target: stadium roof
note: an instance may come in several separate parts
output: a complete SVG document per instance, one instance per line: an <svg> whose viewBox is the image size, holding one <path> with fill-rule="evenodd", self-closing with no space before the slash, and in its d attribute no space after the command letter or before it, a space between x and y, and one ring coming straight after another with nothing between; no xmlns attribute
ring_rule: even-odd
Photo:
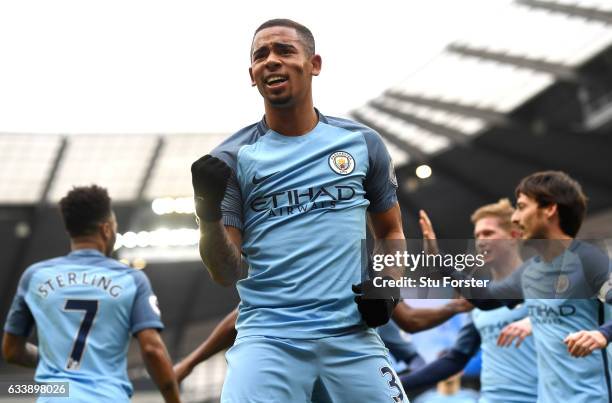
<svg viewBox="0 0 612 403"><path fill-rule="evenodd" d="M2 203L11 204L27 204L40 200L44 193L48 182L48 174L53 168L56 156L61 148L62 140L60 136L38 135L0 134L0 198Z"/></svg>
<svg viewBox="0 0 612 403"><path fill-rule="evenodd" d="M114 135L103 136L93 135L73 136L68 139L56 173L51 179L51 184L48 200L55 203L62 197L74 186L96 184L105 185L115 201L128 201L138 198L144 178L147 175L153 154L156 148L158 139L154 136L146 135L132 135L128 136Z"/></svg>
<svg viewBox="0 0 612 403"><path fill-rule="evenodd" d="M606 0L580 1L557 1L521 0L504 6L494 18L484 21L448 45L445 50L407 78L367 104L352 111L354 117L376 128L393 143L407 151L411 159L418 163L467 141L494 125L508 125L512 113L559 81L579 82L584 79L580 67L612 45L612 3Z"/></svg>

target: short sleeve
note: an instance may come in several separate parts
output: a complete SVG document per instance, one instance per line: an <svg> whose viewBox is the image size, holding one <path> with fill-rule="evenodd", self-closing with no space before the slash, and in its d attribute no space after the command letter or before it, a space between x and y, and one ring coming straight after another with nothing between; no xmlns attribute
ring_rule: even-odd
<svg viewBox="0 0 612 403"><path fill-rule="evenodd" d="M611 269L610 259L606 252L593 244L585 242L581 242L577 250L584 272L587 281L591 292L589 296L594 295L598 295L605 300L609 292L612 288Z"/></svg>
<svg viewBox="0 0 612 403"><path fill-rule="evenodd" d="M153 292L150 282L146 275L140 271L134 271L133 273L136 289L134 300L131 313L130 325L132 334L135 334L142 330L152 328L160 330L164 328L161 318L161 311L160 311L157 298Z"/></svg>
<svg viewBox="0 0 612 403"><path fill-rule="evenodd" d="M33 316L26 302L26 296L32 274L32 270L26 270L20 279L16 294L13 299L4 327L4 331L15 335L27 337L30 334L35 323Z"/></svg>
<svg viewBox="0 0 612 403"><path fill-rule="evenodd" d="M242 205L241 194L235 171L233 170L232 174L229 180L224 198L222 201L221 208L224 226L232 226L242 230L243 226L242 213Z"/></svg>
<svg viewBox="0 0 612 403"><path fill-rule="evenodd" d="M523 290L523 284L522 279L525 269L529 263L528 261L514 271L507 277L498 281L491 281L489 286L487 289L490 295L490 298L502 301L520 300L524 297ZM508 306L511 305L515 306L516 304L503 303Z"/></svg>
<svg viewBox="0 0 612 403"><path fill-rule="evenodd" d="M220 159L228 165L232 172L228 182L224 197L221 204L221 209L224 226L232 226L242 230L243 226L242 211L242 198L237 177L237 156L238 150L234 150L235 147L231 143L222 145L211 151L211 155Z"/></svg>
<svg viewBox="0 0 612 403"><path fill-rule="evenodd" d="M382 212L387 210L397 203L397 197L396 193L398 186L394 168L392 160L379 134L371 130L364 131L364 137L367 145L369 165L364 185L366 193L365 197L370 201L369 212Z"/></svg>

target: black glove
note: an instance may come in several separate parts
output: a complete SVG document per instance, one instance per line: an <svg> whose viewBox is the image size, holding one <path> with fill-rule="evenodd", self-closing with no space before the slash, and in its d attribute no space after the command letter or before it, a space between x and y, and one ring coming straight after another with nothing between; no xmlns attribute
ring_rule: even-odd
<svg viewBox="0 0 612 403"><path fill-rule="evenodd" d="M196 214L200 220L211 222L220 220L222 216L221 209L221 203L224 197L227 186L231 173L230 167L224 162L217 158L207 154L196 161L191 165L192 183L194 190L194 194Z"/></svg>
<svg viewBox="0 0 612 403"><path fill-rule="evenodd" d="M359 312L366 323L369 327L377 327L386 324L390 319L394 309L400 300L400 290L396 287L374 287L373 280L369 279L359 284L352 285L352 291L357 294L354 301L357 303ZM382 279L392 279L387 276Z"/></svg>

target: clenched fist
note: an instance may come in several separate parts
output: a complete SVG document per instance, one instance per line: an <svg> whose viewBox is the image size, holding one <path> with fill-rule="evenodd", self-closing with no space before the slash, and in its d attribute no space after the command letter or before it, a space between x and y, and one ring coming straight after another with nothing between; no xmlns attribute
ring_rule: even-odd
<svg viewBox="0 0 612 403"><path fill-rule="evenodd" d="M207 154L193 163L191 167L192 179L192 183L194 190L194 194L196 214L200 220L211 222L220 220L222 216L221 211L221 203L224 197L228 182L231 175L231 169L226 163L217 158Z"/></svg>

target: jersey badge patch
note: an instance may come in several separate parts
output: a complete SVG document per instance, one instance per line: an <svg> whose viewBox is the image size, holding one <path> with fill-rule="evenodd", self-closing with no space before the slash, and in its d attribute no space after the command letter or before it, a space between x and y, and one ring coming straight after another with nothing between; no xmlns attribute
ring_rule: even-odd
<svg viewBox="0 0 612 403"><path fill-rule="evenodd" d="M570 285L569 277L567 275L561 274L558 278L556 284L556 292L557 294L561 294L568 290L568 289Z"/></svg>
<svg viewBox="0 0 612 403"><path fill-rule="evenodd" d="M338 174L343 175L347 175L354 171L355 166L355 162L353 156L347 152L343 151L338 151L331 154L329 158L329 165L332 170Z"/></svg>

